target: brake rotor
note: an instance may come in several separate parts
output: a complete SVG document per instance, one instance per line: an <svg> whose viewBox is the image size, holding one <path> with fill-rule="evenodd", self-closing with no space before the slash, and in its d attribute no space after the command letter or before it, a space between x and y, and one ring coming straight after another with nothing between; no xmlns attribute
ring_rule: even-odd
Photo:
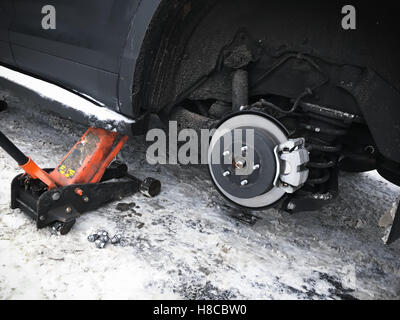
<svg viewBox="0 0 400 320"><path fill-rule="evenodd" d="M273 185L280 173L280 165L275 155L274 150L277 146L288 141L288 133L278 121L263 114L252 112L243 112L232 116L221 123L212 137L208 154L208 161L209 171L213 181L220 193L234 203L240 206L253 209L258 209L270 206L277 202L285 195L285 191Z"/></svg>

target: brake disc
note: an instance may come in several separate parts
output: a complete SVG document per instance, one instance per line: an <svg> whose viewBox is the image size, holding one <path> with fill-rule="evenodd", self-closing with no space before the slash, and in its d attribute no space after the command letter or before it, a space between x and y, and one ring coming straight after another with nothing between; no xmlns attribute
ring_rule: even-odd
<svg viewBox="0 0 400 320"><path fill-rule="evenodd" d="M304 139L289 140L287 131L278 121L263 114L252 112L241 112L223 121L218 127L211 140L208 155L209 172L216 187L226 198L238 205L248 208L257 209L271 206L283 198L286 193L293 193L303 185L308 176L308 170L303 167L308 160L308 153L304 146Z"/></svg>

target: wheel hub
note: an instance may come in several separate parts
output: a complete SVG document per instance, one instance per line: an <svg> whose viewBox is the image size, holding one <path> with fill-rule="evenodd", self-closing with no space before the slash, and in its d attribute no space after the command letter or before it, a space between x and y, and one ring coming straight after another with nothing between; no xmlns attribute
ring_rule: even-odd
<svg viewBox="0 0 400 320"><path fill-rule="evenodd" d="M285 129L275 120L263 115L255 113L240 113L224 121L219 127L212 138L209 151L209 170L213 181L220 192L231 201L241 206L251 208L261 208L269 206L280 200L287 193L277 183L281 174L285 174L284 170L290 169L290 164L282 165L276 155L276 147L288 141L288 135Z"/></svg>

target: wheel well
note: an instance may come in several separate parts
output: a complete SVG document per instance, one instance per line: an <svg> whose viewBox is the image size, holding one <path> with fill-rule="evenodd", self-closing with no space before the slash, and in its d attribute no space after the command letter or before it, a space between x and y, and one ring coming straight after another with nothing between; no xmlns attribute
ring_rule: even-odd
<svg viewBox="0 0 400 320"><path fill-rule="evenodd" d="M375 70L392 85L400 90L400 80L393 70L400 70L400 63L398 59L387 59L387 52L393 52L397 37L390 25L393 19L386 18L386 24L376 29L376 20L389 12L391 8L368 6L368 10L362 2L354 1L361 12L359 19L359 30L346 31L341 28L341 15L342 1L334 1L254 0L249 1L233 0L162 0L147 31L136 68L133 91L135 105L157 112L174 104L180 100L215 69L222 50L231 43L240 30L245 30L250 38L261 45L269 56L278 56L288 52L303 53L342 66L344 74L350 71L344 67L354 68L350 72L357 73L355 69L369 67ZM343 104L352 104L348 98ZM330 96L334 93L324 93Z"/></svg>
<svg viewBox="0 0 400 320"><path fill-rule="evenodd" d="M191 1L193 0L162 0L148 28L140 53L135 70L133 85L133 104L142 109L150 109L151 112L158 112L167 104L173 100L171 93L173 90L175 80L178 77L177 72L183 58L185 47L197 25L203 18L215 3L215 1L209 0Z"/></svg>
<svg viewBox="0 0 400 320"><path fill-rule="evenodd" d="M314 95L309 102L357 115L364 116L381 153L393 160L400 160L399 146L386 138L388 134L400 137L400 127L395 119L399 112L398 105L400 98L400 78L397 73L400 68L400 60L394 57L400 52L395 27L397 23L393 8L389 4L376 6L357 0L353 4L357 9L358 30L344 30L341 25L343 1L287 0L174 0L163 0L160 5L147 31L135 74L133 93L134 104L155 113L163 111L168 115L173 107L187 100L232 102L232 73L245 60L244 68L249 72L249 98L271 95L288 99L296 99L308 88L312 88ZM385 112L376 111L376 105L380 100L385 102ZM384 128L396 128L389 132Z"/></svg>

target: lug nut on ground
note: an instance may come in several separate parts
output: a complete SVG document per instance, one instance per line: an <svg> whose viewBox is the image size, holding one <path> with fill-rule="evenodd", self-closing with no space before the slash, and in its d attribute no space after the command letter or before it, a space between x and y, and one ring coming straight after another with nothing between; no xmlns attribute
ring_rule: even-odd
<svg viewBox="0 0 400 320"><path fill-rule="evenodd" d="M108 236L108 232L104 230L100 230L96 233L100 236Z"/></svg>
<svg viewBox="0 0 400 320"><path fill-rule="evenodd" d="M97 234L93 234L88 236L88 241L90 242L94 242L99 239L100 236Z"/></svg>
<svg viewBox="0 0 400 320"><path fill-rule="evenodd" d="M123 245L124 238L119 234L115 234L111 239L108 232L104 230L101 230L97 232L88 236L88 238L87 238L89 242L95 243L96 247L100 249L102 249L106 247L108 243L115 245L119 244Z"/></svg>
<svg viewBox="0 0 400 320"><path fill-rule="evenodd" d="M116 236L112 237L111 242L113 244L117 244L121 242L122 236L120 235L114 235Z"/></svg>
<svg viewBox="0 0 400 320"><path fill-rule="evenodd" d="M97 248L101 249L105 248L106 244L106 242L104 242L99 239L95 241L95 244Z"/></svg>

